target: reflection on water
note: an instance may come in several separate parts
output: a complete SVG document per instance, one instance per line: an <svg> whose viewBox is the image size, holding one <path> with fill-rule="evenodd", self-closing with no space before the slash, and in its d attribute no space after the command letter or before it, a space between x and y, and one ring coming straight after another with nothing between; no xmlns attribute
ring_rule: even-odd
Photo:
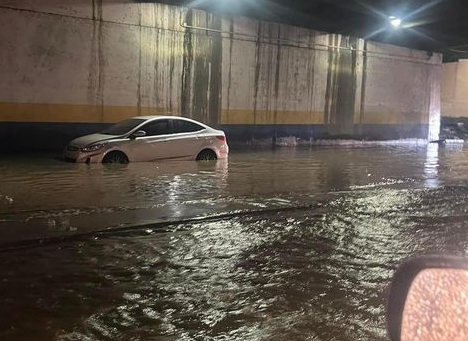
<svg viewBox="0 0 468 341"><path fill-rule="evenodd" d="M466 210L468 206L467 153L462 147L429 145L422 147L403 147L288 149L232 154L228 162L208 163L183 162L130 164L124 167L64 164L40 157L5 158L0 165L0 244L3 248L35 238L91 233L88 237L30 248L0 252L0 340L341 340L386 340L383 317L387 285L395 267L401 260L416 253L441 252L465 254L468 247ZM102 235L92 231L143 224L143 228ZM193 216L207 218L178 223Z"/></svg>
<svg viewBox="0 0 468 341"><path fill-rule="evenodd" d="M6 159L0 166L2 181L0 189L0 217L2 223L0 242L40 238L44 236L67 235L161 221L183 219L189 217L263 207L297 205L298 198L314 196L332 191L380 185L424 180L428 186L438 184L437 166L437 144L426 147L412 148L399 147L373 148L340 148L294 149L233 154L229 160L206 164L194 162L138 163L122 167L105 167L101 165L79 165L62 163L49 158L26 158Z"/></svg>
<svg viewBox="0 0 468 341"><path fill-rule="evenodd" d="M438 171L439 161L438 157L439 149L439 145L434 143L427 145L426 160L424 167L424 174L426 178L425 186L430 187L436 187L439 185L438 180Z"/></svg>

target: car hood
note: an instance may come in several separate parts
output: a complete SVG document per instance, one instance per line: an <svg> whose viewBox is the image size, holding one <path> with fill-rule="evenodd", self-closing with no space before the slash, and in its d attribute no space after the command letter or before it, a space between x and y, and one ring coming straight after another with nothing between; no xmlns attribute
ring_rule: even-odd
<svg viewBox="0 0 468 341"><path fill-rule="evenodd" d="M87 135L74 139L68 144L77 147L84 147L89 145L92 144L104 141L114 139L119 137L119 136L96 133L94 134Z"/></svg>

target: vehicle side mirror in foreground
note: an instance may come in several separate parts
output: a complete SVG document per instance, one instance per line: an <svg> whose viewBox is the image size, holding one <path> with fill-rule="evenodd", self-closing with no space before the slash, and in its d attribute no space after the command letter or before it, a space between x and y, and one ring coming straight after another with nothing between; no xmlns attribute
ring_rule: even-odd
<svg viewBox="0 0 468 341"><path fill-rule="evenodd" d="M396 271L391 286L387 312L387 326L391 341L468 341L468 260L454 257L430 257L413 259L405 263Z"/></svg>
<svg viewBox="0 0 468 341"><path fill-rule="evenodd" d="M136 131L130 135L130 139L133 139L146 136L146 132L142 130L138 130Z"/></svg>

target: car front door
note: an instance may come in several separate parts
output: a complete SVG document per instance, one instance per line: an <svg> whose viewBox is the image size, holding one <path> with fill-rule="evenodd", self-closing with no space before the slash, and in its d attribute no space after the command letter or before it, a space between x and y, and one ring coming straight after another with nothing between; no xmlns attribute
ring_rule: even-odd
<svg viewBox="0 0 468 341"><path fill-rule="evenodd" d="M168 138L171 136L171 122L167 119L159 119L147 123L138 129L139 130L145 131L146 135L142 137L137 137L129 146L131 158L134 161L153 161L167 158L171 152L167 147Z"/></svg>

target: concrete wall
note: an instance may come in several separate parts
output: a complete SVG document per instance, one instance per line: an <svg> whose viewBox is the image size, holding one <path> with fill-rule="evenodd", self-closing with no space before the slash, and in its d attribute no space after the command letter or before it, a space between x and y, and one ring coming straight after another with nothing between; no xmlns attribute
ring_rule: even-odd
<svg viewBox="0 0 468 341"><path fill-rule="evenodd" d="M441 55L369 42L355 38L239 17L222 17L201 11L152 3L140 3L105 0L1 0L0 8L0 144L6 148L63 147L67 140L81 134L92 132L106 124L132 116L168 112L193 118L225 129L231 141L273 140L283 136L295 136L304 140L341 137L379 139L418 138L437 138L440 112L440 89Z"/></svg>
<svg viewBox="0 0 468 341"><path fill-rule="evenodd" d="M460 60L459 62L447 63L443 64L442 82L441 101L442 101L441 108L441 113L443 117L458 118L468 118L468 60Z"/></svg>

